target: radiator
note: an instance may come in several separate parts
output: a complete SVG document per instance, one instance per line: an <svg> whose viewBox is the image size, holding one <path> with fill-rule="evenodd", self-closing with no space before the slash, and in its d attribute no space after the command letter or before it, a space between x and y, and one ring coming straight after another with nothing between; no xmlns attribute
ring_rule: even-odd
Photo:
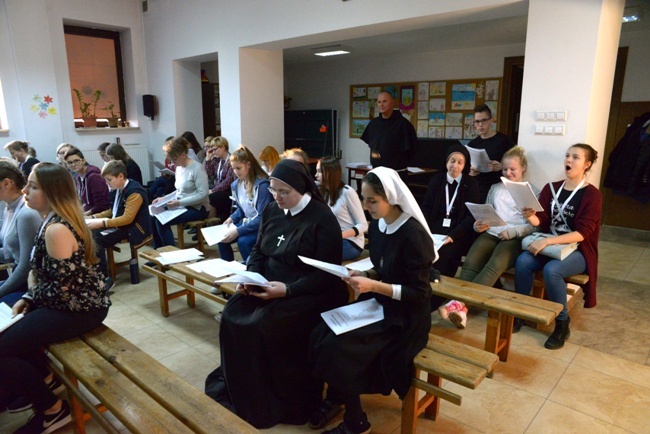
<svg viewBox="0 0 650 434"><path fill-rule="evenodd" d="M144 184L145 185L151 180L150 171L150 160L148 150L145 145L137 144L123 144L123 146L128 155L138 164L141 170ZM89 164L99 167L100 169L104 166L104 162L99 155L99 151L95 150L84 150L83 153L86 160Z"/></svg>

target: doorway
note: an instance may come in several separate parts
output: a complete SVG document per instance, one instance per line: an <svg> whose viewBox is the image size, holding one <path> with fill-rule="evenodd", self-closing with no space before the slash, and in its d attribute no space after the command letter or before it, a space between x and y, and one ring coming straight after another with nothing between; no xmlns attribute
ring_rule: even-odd
<svg viewBox="0 0 650 434"><path fill-rule="evenodd" d="M524 62L524 56L518 56L514 57L507 57L504 59L503 90L501 114L498 119L498 130L511 138L516 145L518 141L519 124L523 84Z"/></svg>

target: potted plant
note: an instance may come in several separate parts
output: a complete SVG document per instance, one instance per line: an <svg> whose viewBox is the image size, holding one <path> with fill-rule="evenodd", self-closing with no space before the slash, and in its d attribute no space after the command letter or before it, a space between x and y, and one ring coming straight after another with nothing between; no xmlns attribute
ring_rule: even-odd
<svg viewBox="0 0 650 434"><path fill-rule="evenodd" d="M90 94L90 101L86 102L84 99L84 95L77 89L73 89L76 95L78 100L82 118L84 123L84 127L96 127L96 107L98 102L101 97L102 92L98 89Z"/></svg>
<svg viewBox="0 0 650 434"><path fill-rule="evenodd" d="M102 110L109 111L111 115L107 120L108 120L109 127L114 128L118 127L118 117L114 112L115 105L112 101L108 100L108 107L103 108Z"/></svg>

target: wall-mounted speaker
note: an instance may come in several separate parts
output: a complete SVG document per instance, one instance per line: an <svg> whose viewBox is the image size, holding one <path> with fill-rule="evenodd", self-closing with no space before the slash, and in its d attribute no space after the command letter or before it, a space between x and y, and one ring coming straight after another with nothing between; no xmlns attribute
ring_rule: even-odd
<svg viewBox="0 0 650 434"><path fill-rule="evenodd" d="M154 118L157 113L157 103L155 95L144 94L143 97L143 109L144 115L151 118L152 121Z"/></svg>

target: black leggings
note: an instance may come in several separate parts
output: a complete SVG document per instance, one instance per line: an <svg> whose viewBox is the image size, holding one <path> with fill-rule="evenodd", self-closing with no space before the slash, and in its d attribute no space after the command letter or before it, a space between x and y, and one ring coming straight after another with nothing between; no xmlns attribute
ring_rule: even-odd
<svg viewBox="0 0 650 434"><path fill-rule="evenodd" d="M72 312L42 307L29 312L24 318L0 334L0 389L5 393L13 394L27 398L38 412L43 412L51 407L57 402L57 398L48 388L43 380L49 373L47 366L47 361L43 348L51 343L76 337L93 329L100 325L108 313L108 308L90 312Z"/></svg>

